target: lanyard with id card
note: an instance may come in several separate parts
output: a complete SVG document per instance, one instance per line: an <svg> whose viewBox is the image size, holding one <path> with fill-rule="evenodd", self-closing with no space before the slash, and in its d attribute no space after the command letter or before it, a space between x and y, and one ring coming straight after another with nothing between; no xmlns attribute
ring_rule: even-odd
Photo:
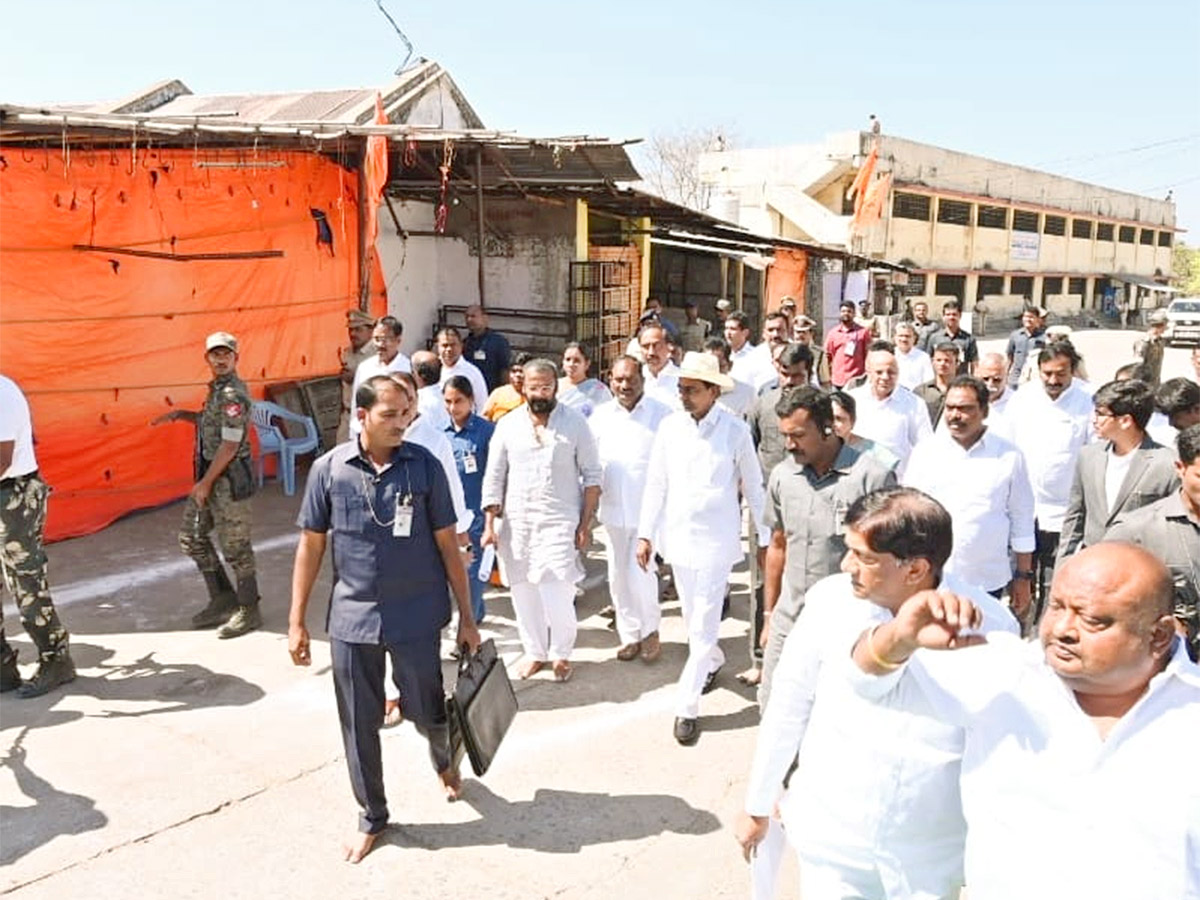
<svg viewBox="0 0 1200 900"><path fill-rule="evenodd" d="M473 452L468 452L462 458L464 474L474 474L478 472L478 464L476 456Z"/></svg>
<svg viewBox="0 0 1200 900"><path fill-rule="evenodd" d="M414 514L411 495L406 494L402 496L397 492L396 497L395 513L392 525L392 536L399 538L406 538L411 537Z"/></svg>

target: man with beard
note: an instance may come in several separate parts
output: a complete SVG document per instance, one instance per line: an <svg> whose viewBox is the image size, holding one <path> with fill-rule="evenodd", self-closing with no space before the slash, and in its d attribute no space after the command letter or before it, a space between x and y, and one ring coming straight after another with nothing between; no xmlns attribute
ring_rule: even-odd
<svg viewBox="0 0 1200 900"><path fill-rule="evenodd" d="M519 633L526 658L517 675L527 679L550 664L556 681L565 683L572 675L570 660L576 639L575 585L584 575L578 556L590 543L592 523L600 497L601 467L594 439L583 414L556 403L557 369L552 361L538 358L526 364L523 385L526 404L499 420L490 445L481 501L486 518L481 546L495 545L510 583Z"/></svg>
<svg viewBox="0 0 1200 900"><path fill-rule="evenodd" d="M843 300L839 308L839 323L828 331L826 336L823 349L830 362L831 378L832 385L839 389L866 371L866 360L870 338L868 331L855 322L855 306L853 300Z"/></svg>

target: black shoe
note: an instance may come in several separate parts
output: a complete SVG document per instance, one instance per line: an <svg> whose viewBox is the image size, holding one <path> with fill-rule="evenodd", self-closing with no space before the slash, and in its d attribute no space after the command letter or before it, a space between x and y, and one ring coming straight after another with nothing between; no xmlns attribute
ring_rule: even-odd
<svg viewBox="0 0 1200 900"><path fill-rule="evenodd" d="M14 651L0 662L0 693L12 691L21 685L22 681L17 663L17 655Z"/></svg>
<svg viewBox="0 0 1200 900"><path fill-rule="evenodd" d="M698 739L700 731L697 718L676 718L674 724L673 734L676 741L680 744L686 746L694 744Z"/></svg>
<svg viewBox="0 0 1200 900"><path fill-rule="evenodd" d="M197 629L213 628L226 622L237 608L237 595L223 567L215 571L203 573L210 599L207 605L192 617L192 626Z"/></svg>
<svg viewBox="0 0 1200 900"><path fill-rule="evenodd" d="M710 693L715 688L717 677L723 666L719 666L710 672L706 677L701 693L706 694Z"/></svg>
<svg viewBox="0 0 1200 900"><path fill-rule="evenodd" d="M217 635L219 639L228 639L235 638L262 627L262 618L257 604L247 606L238 606L227 623L220 628Z"/></svg>
<svg viewBox="0 0 1200 900"><path fill-rule="evenodd" d="M17 695L22 698L31 698L43 695L59 686L73 681L76 676L75 668L69 654L64 651L52 657L41 660L34 676L17 687Z"/></svg>

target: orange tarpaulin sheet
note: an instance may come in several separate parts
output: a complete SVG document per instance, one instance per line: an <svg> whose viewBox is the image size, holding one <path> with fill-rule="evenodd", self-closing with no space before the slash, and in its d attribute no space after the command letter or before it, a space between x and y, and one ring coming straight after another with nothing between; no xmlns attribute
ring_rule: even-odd
<svg viewBox="0 0 1200 900"><path fill-rule="evenodd" d="M765 309L770 310L778 309L780 303L785 296L790 296L798 301L800 313L805 311L806 284L808 256L803 250L776 247L774 254L774 261L767 271L767 293Z"/></svg>
<svg viewBox="0 0 1200 900"><path fill-rule="evenodd" d="M193 427L182 423L151 427L148 421L171 408L199 409L210 374L203 357L203 337L216 330L231 331L240 341L239 372L259 398L266 383L308 378L338 371L338 346L345 342L345 311L358 306L358 175L315 153L241 150L72 150L65 159L60 150L7 147L0 171L0 369L19 384L31 402L39 467L52 488L46 538L55 539L94 532L126 512L184 496L192 482ZM373 311L381 314L383 302L376 296Z"/></svg>

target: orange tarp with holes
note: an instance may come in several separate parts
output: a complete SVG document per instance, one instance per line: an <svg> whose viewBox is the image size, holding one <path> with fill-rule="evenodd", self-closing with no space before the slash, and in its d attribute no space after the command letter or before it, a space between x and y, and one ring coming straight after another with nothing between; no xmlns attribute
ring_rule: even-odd
<svg viewBox="0 0 1200 900"><path fill-rule="evenodd" d="M338 372L338 346L346 341L345 314L359 302L358 176L321 155L302 151L155 149L94 150L24 149L10 144L0 148L0 371L17 381L31 403L39 468L52 489L46 533L50 540L94 532L127 512L185 496L192 483L193 427L183 422L151 427L150 419L173 408L199 409L210 377L204 358L204 336L219 329L232 332L240 342L239 372L258 399L267 383L304 379ZM382 315L384 300L376 295L372 311Z"/></svg>

